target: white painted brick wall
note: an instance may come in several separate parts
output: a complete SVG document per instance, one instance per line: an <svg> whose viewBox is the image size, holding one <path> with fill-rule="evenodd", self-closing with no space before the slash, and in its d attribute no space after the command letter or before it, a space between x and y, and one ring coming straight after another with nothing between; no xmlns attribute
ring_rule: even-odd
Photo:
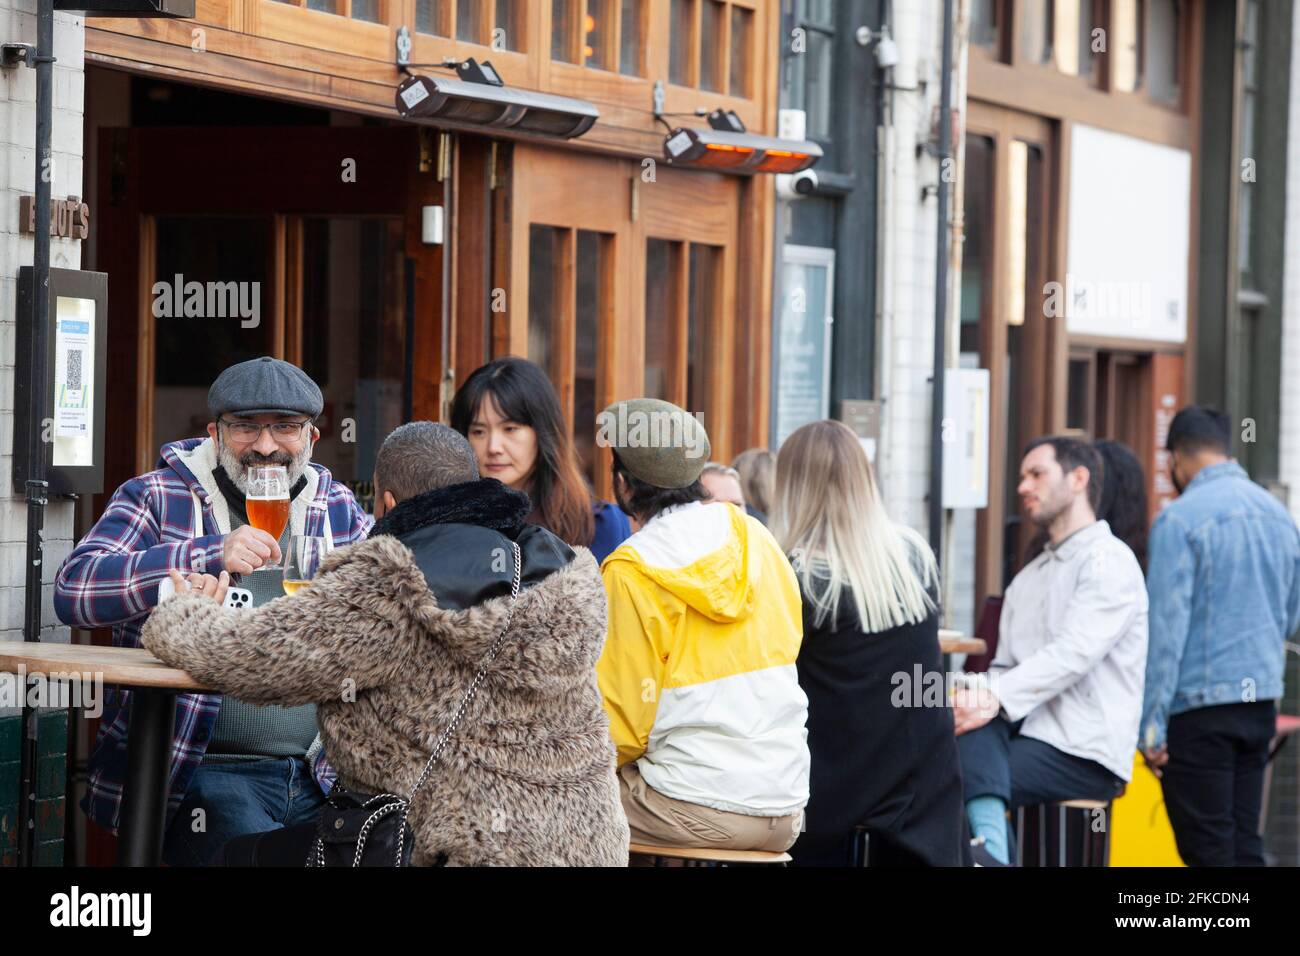
<svg viewBox="0 0 1300 956"><path fill-rule="evenodd" d="M915 0L894 6L893 32L901 53L904 69L896 72L895 81L900 86L922 85L919 91L896 90L893 115L895 134L893 154L882 157L891 178L892 226L884 240L893 246L892 318L886 346L889 388L885 403L878 470L888 510L894 519L926 534L931 422L936 223L936 198L921 199L921 187L938 183L938 163L927 154L918 159L915 148L929 137L931 115L938 102L942 37L939 28L942 4L936 0ZM915 67L915 76L903 76Z"/></svg>
<svg viewBox="0 0 1300 956"><path fill-rule="evenodd" d="M19 196L35 192L35 72L23 67L0 72L0 640L21 640L24 606L26 507L23 496L12 491L14 384L17 366L15 321L18 268L33 263L34 240L18 233ZM55 13L54 123L53 134L54 165L53 196L84 195L82 176L84 89L84 19L78 16ZM46 510L42 640L68 641L68 630L53 616L52 581L60 563L73 546L73 504L55 500ZM0 0L0 25L6 42L36 43L35 0ZM57 239L52 243L51 258L54 267L80 268L80 243Z"/></svg>
<svg viewBox="0 0 1300 956"><path fill-rule="evenodd" d="M1291 58L1289 136L1287 166L1288 179L1286 197L1287 208L1285 245L1286 249L1282 311L1283 324L1280 411L1280 480L1290 487L1289 503L1292 513L1300 521L1300 94L1300 33L1293 32L1293 49ZM1295 7L1296 28L1300 30L1300 4Z"/></svg>

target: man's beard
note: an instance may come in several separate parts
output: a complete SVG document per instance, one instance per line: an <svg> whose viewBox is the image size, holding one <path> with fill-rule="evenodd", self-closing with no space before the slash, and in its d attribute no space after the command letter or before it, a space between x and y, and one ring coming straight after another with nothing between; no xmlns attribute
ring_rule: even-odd
<svg viewBox="0 0 1300 956"><path fill-rule="evenodd" d="M1070 506L1069 497L1063 496L1059 501L1044 501L1035 516L1031 516L1032 523L1038 527L1045 530Z"/></svg>
<svg viewBox="0 0 1300 956"><path fill-rule="evenodd" d="M1177 469L1171 466L1170 471L1170 478L1178 494L1181 496L1185 489L1185 485L1179 478Z"/></svg>
<svg viewBox="0 0 1300 956"><path fill-rule="evenodd" d="M305 472L311 460L312 444L309 440L296 456L282 451L278 451L269 456L263 456L254 450L250 450L239 456L226 444L218 439L216 443L218 463L243 494L248 495L249 469L259 465L280 465L286 467L290 489L294 486Z"/></svg>

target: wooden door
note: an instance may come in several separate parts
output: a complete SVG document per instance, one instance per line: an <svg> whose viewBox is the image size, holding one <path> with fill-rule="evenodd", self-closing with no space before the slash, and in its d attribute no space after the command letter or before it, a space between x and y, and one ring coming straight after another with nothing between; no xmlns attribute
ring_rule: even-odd
<svg viewBox="0 0 1300 956"><path fill-rule="evenodd" d="M737 234L742 185L739 180L714 174L663 169L651 170L630 161L516 144L510 161L508 196L498 207L497 275L507 308L494 316L493 355L524 355L544 366L554 382L577 447L598 494L609 496L608 452L594 447L595 414L612 402L647 394L647 342L651 341L662 376L654 391L681 405L700 404L711 440L716 458L730 455L736 384L732 369L738 307ZM647 334L647 300L664 305L656 313L649 338ZM662 268L647 269L648 251L657 256Z"/></svg>
<svg viewBox="0 0 1300 956"><path fill-rule="evenodd" d="M989 189L992 196L985 196L990 243L976 332L980 366L989 370L992 385L990 425L989 504L976 518L976 613L985 595L1001 593L1015 572L1033 531L1021 518L1016 491L1021 450L1031 438L1058 430L1064 423L1064 376L1055 373L1065 369L1063 320L1045 308L1045 284L1057 274L1059 220L1057 150L1051 124L1041 118L972 101L968 115L968 136L981 136L992 146L990 183L979 185L967 182L968 205L973 187Z"/></svg>

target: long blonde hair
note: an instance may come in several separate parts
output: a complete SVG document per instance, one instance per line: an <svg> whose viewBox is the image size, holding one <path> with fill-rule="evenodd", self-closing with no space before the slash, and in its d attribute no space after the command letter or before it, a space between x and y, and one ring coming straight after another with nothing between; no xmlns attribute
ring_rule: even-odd
<svg viewBox="0 0 1300 956"><path fill-rule="evenodd" d="M834 626L843 591L849 589L863 630L871 634L925 620L937 606L927 591L937 580L937 567L925 539L910 528L894 524L886 513L868 459L856 435L843 423L821 420L798 429L783 443L777 459L774 535L792 561L806 597L815 607L815 625L820 627L829 616Z"/></svg>

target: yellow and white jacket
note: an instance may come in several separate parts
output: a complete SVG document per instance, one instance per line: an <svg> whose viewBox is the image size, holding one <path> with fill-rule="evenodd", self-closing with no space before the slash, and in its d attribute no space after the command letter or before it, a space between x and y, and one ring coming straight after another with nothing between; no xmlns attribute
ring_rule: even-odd
<svg viewBox="0 0 1300 956"><path fill-rule="evenodd" d="M664 510L608 557L601 567L608 601L608 633L597 673L621 766L634 760L649 787L669 798L751 816L783 816L801 809L808 800L810 759L806 739L807 698L798 683L795 663L802 640L801 598L795 574L767 529L731 504L697 502Z"/></svg>

